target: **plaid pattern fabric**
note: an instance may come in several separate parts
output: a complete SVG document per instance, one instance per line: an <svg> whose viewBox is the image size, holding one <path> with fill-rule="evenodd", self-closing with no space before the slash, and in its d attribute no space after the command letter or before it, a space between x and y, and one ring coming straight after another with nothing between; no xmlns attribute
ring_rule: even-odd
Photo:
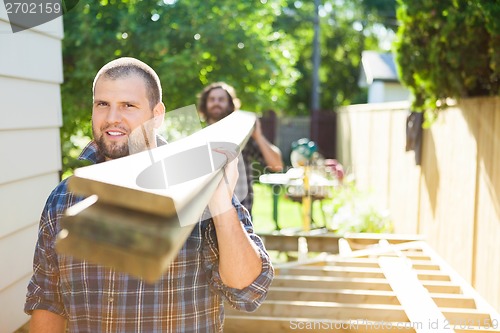
<svg viewBox="0 0 500 333"><path fill-rule="evenodd" d="M54 245L56 235L60 231L59 220L66 209L82 199L68 192L66 179L57 186L49 197L41 217L38 239L33 264L34 273L29 284L25 306L25 312L29 314L36 309L48 310L68 319L68 332L222 332L223 328L224 314L223 301L242 311L254 311L264 299L273 277L273 270L268 256L260 238L253 233L253 228L247 212L237 200L233 200L241 222L259 249L263 264L261 275L247 288L240 290L227 287L222 282L218 272L218 249L215 228L211 220L201 220L196 226L176 258L159 281L151 284L111 269L75 259L69 256L59 255L55 252ZM90 143L81 154L83 159L99 160L95 144Z"/></svg>
<svg viewBox="0 0 500 333"><path fill-rule="evenodd" d="M245 177L240 177L237 187L236 192L245 193L247 195L243 198L239 198L242 204L251 214L252 210L254 194L253 188L253 184L256 178L261 174L262 168L266 166L263 156L257 144L251 136L241 154L243 158L245 171ZM246 191L241 189L242 186L246 186ZM240 175L242 174L240 171Z"/></svg>

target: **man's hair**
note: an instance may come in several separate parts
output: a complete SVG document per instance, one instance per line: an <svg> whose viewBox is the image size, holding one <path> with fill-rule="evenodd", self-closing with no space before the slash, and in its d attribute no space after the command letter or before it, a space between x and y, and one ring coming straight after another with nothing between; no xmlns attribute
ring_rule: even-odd
<svg viewBox="0 0 500 333"><path fill-rule="evenodd" d="M205 87L202 92L198 96L198 111L202 113L207 118L207 102L208 96L212 90L217 89L223 89L227 93L229 100L230 113L239 108L240 106L240 102L236 95L235 89L231 86L224 82L215 82Z"/></svg>
<svg viewBox="0 0 500 333"><path fill-rule="evenodd" d="M145 81L148 100L152 110L162 99L162 90L159 78L155 71L149 66L143 62L137 59L128 57L123 57L112 61L103 66L96 75L92 86L93 95L95 92L95 86L99 78L102 77L113 80L125 78L136 75L142 78Z"/></svg>

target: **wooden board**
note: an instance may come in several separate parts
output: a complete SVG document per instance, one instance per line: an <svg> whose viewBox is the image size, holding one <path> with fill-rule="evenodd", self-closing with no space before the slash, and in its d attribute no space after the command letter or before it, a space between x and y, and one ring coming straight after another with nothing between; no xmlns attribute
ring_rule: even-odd
<svg viewBox="0 0 500 333"><path fill-rule="evenodd" d="M138 179L141 173L156 163L173 158L177 155L210 143L228 142L244 147L251 133L255 120L255 116L249 112L237 111L218 122L199 131L188 137L160 147L103 163L77 169L69 183L70 190L81 195L89 195L98 194L101 202L168 217L174 215L194 198L197 192L204 187L216 176L222 177L220 170L224 166L224 161L219 161L212 172L178 185L165 188L146 188L138 185ZM158 173L159 178L163 177L163 173ZM165 182L162 178L158 182ZM214 154L215 157L222 154Z"/></svg>
<svg viewBox="0 0 500 333"><path fill-rule="evenodd" d="M298 240L301 236L306 238L309 252L318 252L339 253L339 241L342 237L328 232L324 229L314 229L309 232L303 232L302 230L284 229L283 230L260 234L268 250L274 250L283 252L294 251L298 251ZM369 233L363 234L347 234L343 236L351 248L355 249L364 248L369 245L373 245L379 242L381 235ZM389 243L394 244L418 240L423 240L423 237L417 235L395 234L383 234L388 236L385 238Z"/></svg>
<svg viewBox="0 0 500 333"><path fill-rule="evenodd" d="M379 259L379 263L393 291L395 292L400 303L404 308L410 322L429 323L434 319L438 323L445 323L447 320L429 294L429 289L424 286L418 279L417 275L411 266L411 261L406 258L382 256ZM419 333L432 331L431 327L421 328L415 329ZM442 332L455 332L451 327L441 327Z"/></svg>
<svg viewBox="0 0 500 333"><path fill-rule="evenodd" d="M228 159L222 154L214 152L210 171L203 174L194 172L193 178L180 182L174 173L167 170L169 162L183 163L183 159L174 159L191 150L199 154L199 147L204 145L209 149L215 149L219 147L244 147L252 132L255 121L255 114L238 110L222 120L187 137L170 144L115 160L77 169L68 184L70 191L88 198L69 209L61 222L63 229L59 235L56 244L57 251L93 262L113 267L119 270L153 281L158 279L182 246L194 226L201 216L223 175L222 169ZM140 181L146 171L149 180L147 184ZM197 170L196 160L190 160L192 168ZM163 186L156 186L156 177ZM182 167L189 170L189 164Z"/></svg>
<svg viewBox="0 0 500 333"><path fill-rule="evenodd" d="M498 312L490 306L462 279L422 240L415 240L408 236L391 235L387 236L388 241L384 241L384 235L376 235L372 240L365 235L352 235L353 239L364 240L353 242L358 250L351 249L343 254L324 254L303 262L291 262L275 265L277 275L271 286L267 299L257 311L249 314L228 310L225 323L225 332L332 332L390 332L394 331L417 332L500 332L500 320ZM412 275L412 281L406 278L401 281L401 267L381 264L385 260L393 261L404 260L411 264L406 273ZM424 299L420 302L405 297L408 287L425 292ZM394 284L402 284L404 288L399 288ZM367 244L364 248L359 245L363 242ZM414 314L425 313L423 317Z"/></svg>
<svg viewBox="0 0 500 333"><path fill-rule="evenodd" d="M298 241L300 237L306 236L308 248L309 252L321 252L338 253L338 244L339 236L322 233L306 235L305 233L301 232L290 234L284 234L280 232L271 232L273 233L260 234L265 244L267 250L273 250L283 252L294 251L298 251Z"/></svg>

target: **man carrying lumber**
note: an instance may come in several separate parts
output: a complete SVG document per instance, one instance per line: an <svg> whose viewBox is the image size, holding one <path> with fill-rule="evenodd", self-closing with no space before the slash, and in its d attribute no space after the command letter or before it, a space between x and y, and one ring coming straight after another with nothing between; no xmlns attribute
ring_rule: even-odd
<svg viewBox="0 0 500 333"><path fill-rule="evenodd" d="M62 181L51 194L42 213L33 264L34 273L28 286L25 311L31 315L30 332L103 332L222 332L224 317L223 300L239 310L254 311L264 299L273 277L273 270L268 256L260 238L254 234L250 216L233 195L238 173L236 159L226 165L224 178L219 184L208 205L212 217L198 222L175 259L158 281L151 283L111 268L81 260L55 252L55 238L61 229L60 221L67 209L84 198L69 193L66 180ZM159 78L149 66L134 58L120 58L107 64L97 73L93 87L92 127L94 139L82 152L81 158L97 164L130 155L137 150L152 148L163 143L153 134L163 119L165 110ZM144 134L146 145L130 145L135 128ZM129 146L136 146L132 152Z"/></svg>

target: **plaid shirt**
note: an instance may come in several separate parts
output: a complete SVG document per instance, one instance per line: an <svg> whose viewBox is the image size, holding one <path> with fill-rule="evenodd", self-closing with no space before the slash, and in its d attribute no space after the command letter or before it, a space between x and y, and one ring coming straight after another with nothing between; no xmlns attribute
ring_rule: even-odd
<svg viewBox="0 0 500 333"><path fill-rule="evenodd" d="M252 212L254 194L253 187L254 182L262 172L262 170L266 165L264 158L257 144L251 136L241 153L243 158L244 168L245 170L243 174L242 169L240 166L240 177L237 184L236 193L242 193L239 197L241 203L251 214ZM246 176L242 177L242 175Z"/></svg>
<svg viewBox="0 0 500 333"><path fill-rule="evenodd" d="M244 311L254 311L264 299L273 277L273 268L261 240L253 231L253 227L247 211L241 206L237 200L233 200L241 222L258 248L263 264L261 273L251 285L241 290L227 287L222 282L218 272L218 249L215 228L212 220L200 220L175 259L159 281L152 284L106 267L92 264L56 253L54 247L55 238L60 229L59 221L66 209L82 199L67 191L67 180L63 180L49 196L41 217L37 245L35 251L33 268L34 273L29 284L25 306L25 312L31 314L33 310L39 309L48 310L64 317L68 320L68 331L74 332L222 332L224 317L223 301L228 302L232 307ZM96 162L100 160L95 143L90 143L82 153L81 158Z"/></svg>

